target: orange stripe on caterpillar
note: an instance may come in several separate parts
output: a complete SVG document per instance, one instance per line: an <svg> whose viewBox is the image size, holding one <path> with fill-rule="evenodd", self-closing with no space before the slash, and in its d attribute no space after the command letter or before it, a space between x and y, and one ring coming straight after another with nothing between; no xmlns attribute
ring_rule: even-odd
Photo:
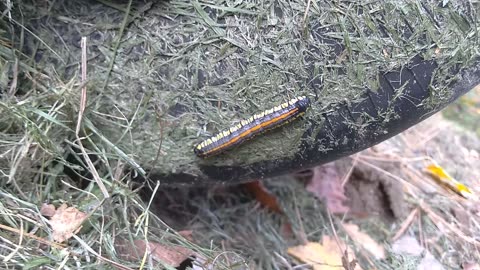
<svg viewBox="0 0 480 270"><path fill-rule="evenodd" d="M243 143L243 142L252 138L269 130L274 129L295 119L304 114L310 105L309 97L301 96L262 112L242 121L229 129L221 132L210 138L203 141L194 147L194 151L196 155L203 158L219 154L225 151Z"/></svg>

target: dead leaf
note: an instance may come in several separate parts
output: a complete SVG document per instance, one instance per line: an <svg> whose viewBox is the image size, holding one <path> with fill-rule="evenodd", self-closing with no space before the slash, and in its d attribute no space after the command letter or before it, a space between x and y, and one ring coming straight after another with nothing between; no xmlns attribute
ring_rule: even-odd
<svg viewBox="0 0 480 270"><path fill-rule="evenodd" d="M328 236L323 236L322 243L313 242L309 242L305 245L288 248L287 253L299 260L312 266L314 270L332 270L349 269L344 267L345 261L345 253L348 257L348 261L352 266L355 264L354 268L350 270L361 270L361 268L358 264L350 262L355 262L355 256L351 249L346 247L346 245L340 240L339 244L334 238Z"/></svg>
<svg viewBox="0 0 480 270"><path fill-rule="evenodd" d="M470 213L464 208L460 208L454 207L452 210L453 213L456 219L460 225L463 225L467 227L470 223L471 217Z"/></svg>
<svg viewBox="0 0 480 270"><path fill-rule="evenodd" d="M250 182L243 184L244 187L248 189L248 191L254 195L256 200L264 207L274 212L278 213L282 213L282 211L278 203L277 198L273 195L265 188L261 182L257 180L257 181Z"/></svg>
<svg viewBox="0 0 480 270"><path fill-rule="evenodd" d="M360 231L358 226L354 224L343 224L343 227L349 236L359 245L366 250L378 260L387 258L386 257L386 256L384 248L375 241L368 235Z"/></svg>
<svg viewBox="0 0 480 270"><path fill-rule="evenodd" d="M81 229L81 225L87 216L88 215L73 207L68 207L67 204L62 204L55 212L51 217L49 222L53 232L52 236L54 241L62 242L70 238L75 234ZM51 210L51 207L47 207L50 209L47 212Z"/></svg>
<svg viewBox="0 0 480 270"><path fill-rule="evenodd" d="M188 259L195 254L195 252L187 248L179 246L169 246L154 242L147 242L143 240L138 239L133 241L133 245L130 241L123 239L117 239L115 243L115 247L118 255L121 259L128 261L134 262L142 259L146 251L155 260L169 265L173 267L177 267L183 262Z"/></svg>
<svg viewBox="0 0 480 270"><path fill-rule="evenodd" d="M280 229L280 235L285 239L289 239L293 237L294 236L294 232L292 227L289 221L287 220L283 220L285 221L282 221Z"/></svg>
<svg viewBox="0 0 480 270"><path fill-rule="evenodd" d="M315 195L319 199L325 203L329 211L334 214L342 214L348 212L349 208L346 206L344 204L347 199L344 193L344 189L342 185L342 180L337 171L337 169L334 163L329 163L324 165L315 167L313 170L313 176L311 180L307 186L307 190Z"/></svg>
<svg viewBox="0 0 480 270"><path fill-rule="evenodd" d="M424 248L418 243L417 239L411 236L404 236L395 241L392 245L392 251L397 254L402 255L407 255L420 256L424 250Z"/></svg>
<svg viewBox="0 0 480 270"><path fill-rule="evenodd" d="M189 241L193 242L193 231L191 230L181 230L183 231L178 231L179 236L180 235Z"/></svg>
<svg viewBox="0 0 480 270"><path fill-rule="evenodd" d="M46 217L52 217L55 213L55 206L51 204L49 204L43 203L40 210L41 215L45 216Z"/></svg>
<svg viewBox="0 0 480 270"><path fill-rule="evenodd" d="M480 270L480 265L476 263L470 262L465 262L467 263L462 263L462 269L465 270Z"/></svg>

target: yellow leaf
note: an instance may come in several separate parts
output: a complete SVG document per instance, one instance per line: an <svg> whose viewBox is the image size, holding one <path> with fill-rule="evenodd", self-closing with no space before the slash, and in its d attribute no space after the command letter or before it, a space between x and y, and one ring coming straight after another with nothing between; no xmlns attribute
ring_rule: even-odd
<svg viewBox="0 0 480 270"><path fill-rule="evenodd" d="M299 260L312 266L314 270L336 270L345 269L344 262L353 266L349 269L360 270L362 269L356 263L354 253L349 248L347 249L345 244L340 239L338 244L334 238L327 236L323 236L322 243L312 242L308 242L307 244L289 248L287 251L289 255L293 256ZM344 257L345 253L348 254L348 261L341 258Z"/></svg>
<svg viewBox="0 0 480 270"><path fill-rule="evenodd" d="M477 200L477 198L467 186L459 182L448 174L442 167L434 164L432 164L426 167L427 172L440 184L446 187L465 198L470 199Z"/></svg>
<svg viewBox="0 0 480 270"><path fill-rule="evenodd" d="M343 224L343 226L348 235L359 245L366 250L378 260L387 258L386 257L384 248L375 241L368 235L360 231L359 230L358 226L354 224Z"/></svg>

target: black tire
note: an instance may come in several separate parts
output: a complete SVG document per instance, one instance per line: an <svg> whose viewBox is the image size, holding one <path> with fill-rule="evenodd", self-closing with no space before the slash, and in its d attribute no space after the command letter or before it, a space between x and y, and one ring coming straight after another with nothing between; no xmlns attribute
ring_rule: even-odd
<svg viewBox="0 0 480 270"><path fill-rule="evenodd" d="M91 143L88 148L133 166L139 181L159 181L164 185L201 185L211 183L235 183L297 171L350 155L392 137L437 112L480 83L478 3L467 1L279 1L275 0L251 1L204 1L177 0L147 2L133 0L129 16L124 15L126 8L87 1L59 1L44 11L21 1L13 14L36 34L10 38L21 41L18 48L46 74L69 81L75 78L81 53L80 36L89 36L89 104L83 117L90 122L83 130ZM242 118L250 112L271 107L267 102L284 101L299 95L308 95L312 104L303 121L296 121L273 136L263 137L261 143L246 142L247 147L203 160L195 157L193 149L195 144ZM75 141L75 126L78 108L74 105L60 113L72 128L63 130L70 141ZM78 104L78 96L68 94L65 98L68 104ZM285 135L291 131L298 140L291 143ZM12 32L23 33L24 29L11 26ZM64 147L74 153L77 149L65 143ZM58 97L47 91L53 98L47 102L55 102ZM65 141L63 132L56 140ZM52 48L59 49L62 58Z"/></svg>
<svg viewBox="0 0 480 270"><path fill-rule="evenodd" d="M457 75L460 79L449 85L452 94L447 98L433 107L430 103L432 77L439 65L434 61L426 61L417 56L410 64L398 70L379 74L381 87L376 92L366 91L362 102L351 104L345 103L331 108L327 108L322 115L323 123L313 123L309 130L314 129L317 124L322 125L313 143L304 143L298 152L292 158L280 159L259 162L246 166L227 166L199 165L205 175L199 178L185 173L157 174L153 172L149 178L153 179L159 179L165 184L193 184L213 182L222 183L238 183L244 181L259 179L290 173L326 163L358 152L381 142L396 135L431 116L476 86L480 84L480 60L474 61L469 66L452 72L452 76ZM401 87L403 92L400 98L394 98ZM373 119L366 124L360 122L368 118ZM306 130L303 137L308 137L310 131ZM325 152L318 149L330 149Z"/></svg>

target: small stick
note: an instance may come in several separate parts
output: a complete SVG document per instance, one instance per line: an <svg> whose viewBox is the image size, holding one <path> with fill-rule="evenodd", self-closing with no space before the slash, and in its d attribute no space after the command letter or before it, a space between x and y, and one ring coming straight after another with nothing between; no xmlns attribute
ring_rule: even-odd
<svg viewBox="0 0 480 270"><path fill-rule="evenodd" d="M0 225L0 229L1 229L12 232L17 233L26 237L32 238L33 239L41 243L49 245L58 249L62 249L66 247L64 245L55 243L45 239L37 236L33 234L25 232L24 231L1 224Z"/></svg>
<svg viewBox="0 0 480 270"><path fill-rule="evenodd" d="M405 232L411 224L417 215L419 211L419 209L418 207L411 211L411 212L407 218L403 221L400 228L397 232L392 238L391 241L394 242L400 238Z"/></svg>
<svg viewBox="0 0 480 270"><path fill-rule="evenodd" d="M93 176L95 181L104 195L104 198L109 198L110 196L105 186L96 169L88 155L85 150L81 141L82 140L79 136L81 125L82 120L86 105L87 96L86 87L85 83L87 78L87 57L86 44L87 40L86 37L82 37L81 41L82 55L81 70L82 82L83 86L81 92L81 97L77 123L76 132L75 131L77 141L86 162Z"/></svg>

